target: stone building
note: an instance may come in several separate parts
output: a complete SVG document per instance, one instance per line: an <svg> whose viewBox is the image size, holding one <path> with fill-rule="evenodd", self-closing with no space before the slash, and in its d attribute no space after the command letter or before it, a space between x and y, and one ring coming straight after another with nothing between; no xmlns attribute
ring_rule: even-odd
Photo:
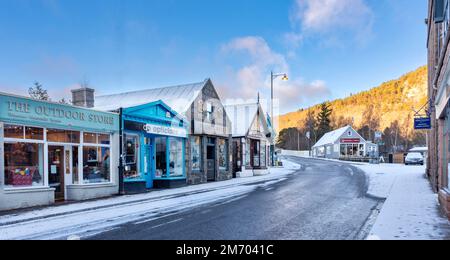
<svg viewBox="0 0 450 260"><path fill-rule="evenodd" d="M426 20L428 27L428 38L427 42L428 56L429 86L428 84L429 102L430 107L429 110L432 120L432 129L428 132L429 150L427 162L427 172L433 187L439 194L439 199L443 209L450 218L449 166L450 160L450 111L449 107L450 91L450 71L449 60L450 54L449 35L450 15L449 0L429 0L428 18Z"/></svg>
<svg viewBox="0 0 450 260"><path fill-rule="evenodd" d="M232 159L231 152L232 139L231 130L231 122L218 95L213 83L209 78L202 82L177 86L160 88L103 96L95 97L96 108L107 111L113 111L119 108L134 107L143 105L158 101L162 101L172 109L180 114L188 125L188 139L185 146L185 150L186 184L196 184L205 183L209 181L219 181L231 179L232 175L231 163Z"/></svg>

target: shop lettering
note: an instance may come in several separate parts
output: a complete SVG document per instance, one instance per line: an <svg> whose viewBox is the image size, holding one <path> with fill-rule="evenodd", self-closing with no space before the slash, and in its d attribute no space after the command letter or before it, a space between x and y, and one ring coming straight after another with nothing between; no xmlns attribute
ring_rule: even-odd
<svg viewBox="0 0 450 260"><path fill-rule="evenodd" d="M144 131L150 134L166 135L173 136L183 136L183 137L187 135L186 131L183 129L176 129L168 127L159 126L155 126L147 124L148 125L144 125Z"/></svg>
<svg viewBox="0 0 450 260"><path fill-rule="evenodd" d="M45 117L50 118L63 119L80 121L84 122L88 121L94 123L112 125L114 124L114 118L111 116L107 116L92 114L87 114L84 112L75 111L58 108L49 107L40 105L35 107L33 111L36 115ZM11 112L30 114L32 110L31 105L27 103L15 102L8 101L8 110Z"/></svg>

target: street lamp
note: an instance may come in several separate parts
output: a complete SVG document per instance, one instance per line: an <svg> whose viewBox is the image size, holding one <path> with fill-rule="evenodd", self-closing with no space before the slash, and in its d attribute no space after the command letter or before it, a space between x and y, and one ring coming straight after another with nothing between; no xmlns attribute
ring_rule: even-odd
<svg viewBox="0 0 450 260"><path fill-rule="evenodd" d="M272 128L274 128L274 113L273 109L274 95L274 80L280 77L282 81L288 81L289 79L288 75L285 73L274 74L272 70L271 72L271 116ZM274 161L275 145L273 144L275 143L271 144L271 156L272 166L275 166Z"/></svg>

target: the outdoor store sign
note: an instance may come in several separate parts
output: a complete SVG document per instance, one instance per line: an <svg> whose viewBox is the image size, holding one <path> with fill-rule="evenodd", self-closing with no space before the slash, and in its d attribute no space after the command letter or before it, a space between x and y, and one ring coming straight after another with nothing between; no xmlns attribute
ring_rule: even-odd
<svg viewBox="0 0 450 260"><path fill-rule="evenodd" d="M415 118L414 123L414 129L417 130L427 130L431 129L431 117L422 117L418 118Z"/></svg>
<svg viewBox="0 0 450 260"><path fill-rule="evenodd" d="M83 129L96 129L110 131L117 131L119 126L119 116L115 114L102 112L54 103L34 100L23 98L4 95L0 94L0 119L6 121L20 122L26 124L36 124L45 126L58 125L66 127L75 127Z"/></svg>

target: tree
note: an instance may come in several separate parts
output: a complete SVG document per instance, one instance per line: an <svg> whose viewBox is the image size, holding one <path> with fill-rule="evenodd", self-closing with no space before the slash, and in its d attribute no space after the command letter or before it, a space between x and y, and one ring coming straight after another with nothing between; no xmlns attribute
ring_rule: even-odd
<svg viewBox="0 0 450 260"><path fill-rule="evenodd" d="M305 134L309 132L308 145L308 150L311 150L312 142L316 143L317 141L317 134L316 129L317 123L314 112L310 110L308 110L308 112L307 116L305 120L305 126L306 132Z"/></svg>
<svg viewBox="0 0 450 260"><path fill-rule="evenodd" d="M380 119L379 115L374 111L376 110L374 106L375 105L369 105L366 109L363 114L363 120L361 128L361 130L363 129L365 130L361 132L363 136L366 140L374 140L374 136L376 131L377 131L380 126Z"/></svg>
<svg viewBox="0 0 450 260"><path fill-rule="evenodd" d="M328 103L322 103L324 104L320 105L320 110L317 119L317 138L318 140L324 136L324 135L332 130L331 125L331 119L332 112L331 105Z"/></svg>
<svg viewBox="0 0 450 260"><path fill-rule="evenodd" d="M31 98L39 100L49 101L50 99L47 90L45 90L39 82L35 82L34 85L34 87L29 88L28 92Z"/></svg>

